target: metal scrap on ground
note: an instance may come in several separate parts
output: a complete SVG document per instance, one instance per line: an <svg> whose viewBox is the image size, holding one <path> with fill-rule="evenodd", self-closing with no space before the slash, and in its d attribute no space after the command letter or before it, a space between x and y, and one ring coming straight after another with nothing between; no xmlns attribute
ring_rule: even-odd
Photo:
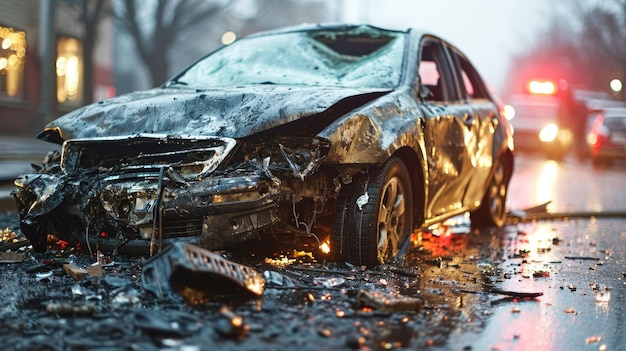
<svg viewBox="0 0 626 351"><path fill-rule="evenodd" d="M153 293L160 298L167 296L171 290L181 295L191 304L201 304L208 301L214 296L238 294L243 292L253 296L259 296L263 293L265 282L263 276L251 268L225 259L218 254L190 244L175 243L145 262L142 272L142 282L144 289Z"/></svg>

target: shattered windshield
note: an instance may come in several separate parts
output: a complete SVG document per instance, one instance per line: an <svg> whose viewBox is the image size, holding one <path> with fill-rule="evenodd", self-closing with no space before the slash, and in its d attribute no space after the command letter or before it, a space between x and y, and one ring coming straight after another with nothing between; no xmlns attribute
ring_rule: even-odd
<svg viewBox="0 0 626 351"><path fill-rule="evenodd" d="M196 89L241 85L262 84L325 86L363 88L395 88L400 80L404 46L404 36L400 33L384 31L369 27L359 27L348 31L304 31L242 39L218 51L198 62L167 86L177 83Z"/></svg>

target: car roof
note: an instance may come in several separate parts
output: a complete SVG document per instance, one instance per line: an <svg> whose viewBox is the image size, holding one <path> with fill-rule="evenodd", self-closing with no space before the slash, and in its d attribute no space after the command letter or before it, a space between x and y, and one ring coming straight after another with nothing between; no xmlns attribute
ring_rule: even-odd
<svg viewBox="0 0 626 351"><path fill-rule="evenodd" d="M409 33L419 37L428 36L435 37L446 42L448 41L437 35L431 33L419 28L407 27L400 29L381 27L363 23L304 23L299 25L283 27L279 28L256 32L245 36L247 38L285 33L289 33L306 31L335 30L346 30L351 28L364 27L368 27L384 31L402 33Z"/></svg>

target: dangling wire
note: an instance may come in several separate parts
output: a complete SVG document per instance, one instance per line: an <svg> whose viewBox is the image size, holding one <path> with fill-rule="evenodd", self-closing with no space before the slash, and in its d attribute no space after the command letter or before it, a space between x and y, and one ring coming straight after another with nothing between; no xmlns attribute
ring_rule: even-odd
<svg viewBox="0 0 626 351"><path fill-rule="evenodd" d="M89 233L89 221L88 221L86 226L85 233L85 240L89 251L92 258L94 255L94 254L90 245L88 233Z"/></svg>
<svg viewBox="0 0 626 351"><path fill-rule="evenodd" d="M317 214L322 213L323 209L323 205L316 201L315 207L313 210L313 215L309 224L299 221L299 216L296 210L296 203L294 199L292 199L292 209L294 220L296 224L296 228L300 230L300 226L303 226L307 235L313 236L317 242L320 247L321 243L317 235L312 232L311 229L315 223Z"/></svg>
<svg viewBox="0 0 626 351"><path fill-rule="evenodd" d="M158 219L161 217L160 209L163 192L164 167L161 167L159 171L158 187L157 194L154 202L152 224L152 232L150 246L150 257L152 257L154 253L154 248L156 237ZM159 245L161 245L162 237L162 224L158 228L160 240Z"/></svg>

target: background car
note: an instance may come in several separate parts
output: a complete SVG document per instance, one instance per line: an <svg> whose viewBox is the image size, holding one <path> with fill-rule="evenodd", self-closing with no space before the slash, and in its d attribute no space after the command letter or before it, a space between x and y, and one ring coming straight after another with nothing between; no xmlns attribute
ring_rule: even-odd
<svg viewBox="0 0 626 351"><path fill-rule="evenodd" d="M507 99L507 117L513 127L516 148L521 151L538 151L550 158L561 161L570 151L574 152L579 159L585 159L589 154L586 142L586 124L589 111L609 107L624 106L623 102L617 101L606 92L588 90L581 86L571 85L564 81L560 81L558 85L550 80L531 80L526 88L525 93L514 94Z"/></svg>
<svg viewBox="0 0 626 351"><path fill-rule="evenodd" d="M83 243L88 249L152 255L157 249L176 241L195 243L209 250L225 248L245 241L271 238L297 245L330 249L335 259L362 265L375 265L391 261L401 253L413 231L469 211L475 226L503 225L506 217L506 199L513 166L513 142L508 123L501 116L502 106L461 50L434 35L411 29L405 31L387 30L365 25L308 25L256 34L239 40L203 58L159 88L116 97L78 109L48 124L38 138L63 145L62 155L51 155L36 174L25 174L14 182L20 188L15 194L23 231L37 250L45 250L48 233L67 241Z"/></svg>
<svg viewBox="0 0 626 351"><path fill-rule="evenodd" d="M611 108L598 109L590 111L589 116L588 131L586 139L589 147L589 153L594 167L606 167L611 165L614 160L626 159L626 107L609 107Z"/></svg>
<svg viewBox="0 0 626 351"><path fill-rule="evenodd" d="M529 86L529 93L512 95L506 103L513 108L514 114L508 116L514 131L515 146L518 150L539 151L548 157L559 160L568 152L573 143L573 133L566 119L561 99L556 94L556 85L549 81L530 81Z"/></svg>

